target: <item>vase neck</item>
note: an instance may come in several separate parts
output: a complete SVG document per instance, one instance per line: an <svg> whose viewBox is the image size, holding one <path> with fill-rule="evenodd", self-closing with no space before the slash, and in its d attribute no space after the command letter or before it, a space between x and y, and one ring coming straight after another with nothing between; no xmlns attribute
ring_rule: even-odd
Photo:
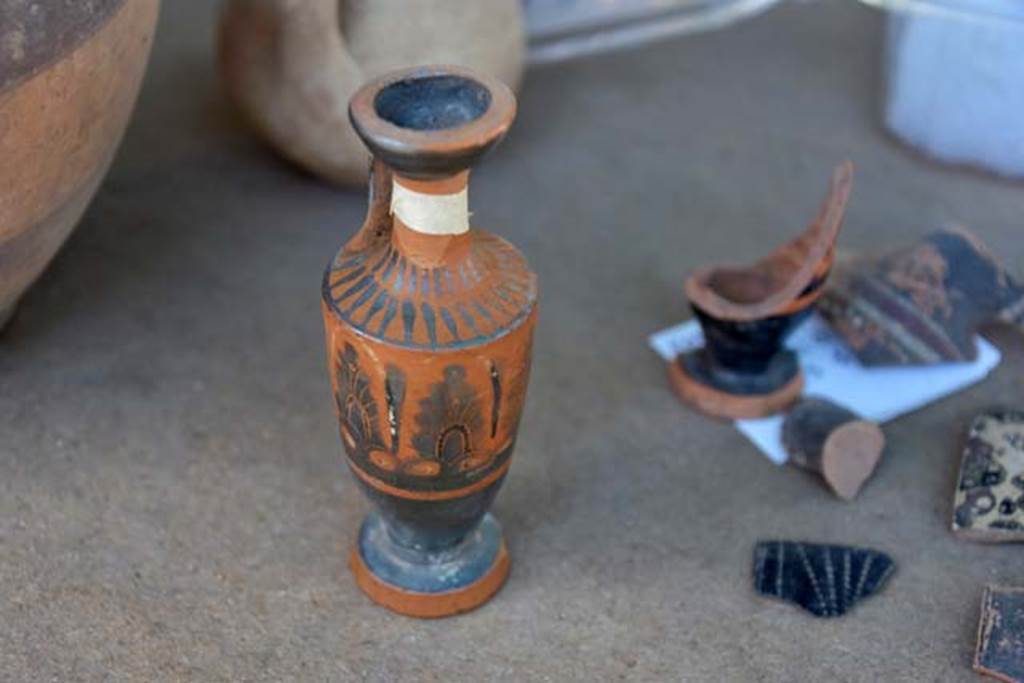
<svg viewBox="0 0 1024 683"><path fill-rule="evenodd" d="M467 194L469 170L452 175L424 180L404 177L396 173L392 176L391 197L391 214L394 220L391 235L391 242L399 253L417 265L430 268L453 262L465 256L470 240Z"/></svg>
<svg viewBox="0 0 1024 683"><path fill-rule="evenodd" d="M461 258L468 247L470 237L469 233L467 192L469 170L454 175L424 180L406 178L394 173L390 207L393 218L392 241L398 251L412 262L422 267L436 267Z"/></svg>
<svg viewBox="0 0 1024 683"><path fill-rule="evenodd" d="M391 200L391 212L395 220L409 230L427 235L446 236L463 234L469 231L468 192L468 182L469 170L454 175L424 180L407 178L394 173Z"/></svg>

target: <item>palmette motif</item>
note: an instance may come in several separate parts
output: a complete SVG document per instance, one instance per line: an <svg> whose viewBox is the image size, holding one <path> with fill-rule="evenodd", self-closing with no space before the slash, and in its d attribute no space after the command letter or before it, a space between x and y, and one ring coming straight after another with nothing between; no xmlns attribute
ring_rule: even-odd
<svg viewBox="0 0 1024 683"><path fill-rule="evenodd" d="M979 326L998 320L1024 331L1024 288L977 236L964 227L938 231L911 245L878 258L858 258L840 268L821 302L822 314L863 364L868 366L921 365L974 360L977 356L975 337Z"/></svg>
<svg viewBox="0 0 1024 683"><path fill-rule="evenodd" d="M412 263L391 243L380 243L356 255L339 254L328 273L325 283L324 298L338 317L367 336L406 347L433 351L459 349L494 340L518 326L530 313L536 300L536 281L518 250L501 238L483 231L475 231L468 243L468 252L454 263L425 266Z"/></svg>
<svg viewBox="0 0 1024 683"><path fill-rule="evenodd" d="M756 545L754 555L754 587L762 595L791 602L818 617L841 617L861 600L881 590L895 569L895 563L887 554L868 548L784 541L762 541Z"/></svg>

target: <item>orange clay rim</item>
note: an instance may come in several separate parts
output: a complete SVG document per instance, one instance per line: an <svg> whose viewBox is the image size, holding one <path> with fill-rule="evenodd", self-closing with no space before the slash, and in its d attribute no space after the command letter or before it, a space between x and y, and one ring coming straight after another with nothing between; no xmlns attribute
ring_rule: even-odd
<svg viewBox="0 0 1024 683"><path fill-rule="evenodd" d="M471 157L480 149L492 146L501 140L507 132L516 114L517 106L515 97L509 87L497 78L455 65L442 64L396 70L370 81L355 93L349 102L349 115L353 125L364 139L371 138L374 145L390 155L399 156L419 155L428 157L461 156ZM375 102L378 94L389 86L403 81L427 78L434 76L453 76L474 81L489 91L491 100L487 109L477 118L462 124L448 128L420 130L398 126L383 118L376 111Z"/></svg>
<svg viewBox="0 0 1024 683"><path fill-rule="evenodd" d="M740 304L722 296L708 286L709 277L720 268L733 266L722 264L703 267L692 273L685 281L684 290L689 300L714 317L725 320L746 321L756 320L779 314L791 300L796 299L817 273L823 260L831 263L834 244L839 232L852 187L853 163L847 159L833 171L829 192L817 215L807 231L815 230L818 234L800 268L795 272L786 285L759 302L752 304ZM785 243L762 261L768 261L782 256L791 243Z"/></svg>

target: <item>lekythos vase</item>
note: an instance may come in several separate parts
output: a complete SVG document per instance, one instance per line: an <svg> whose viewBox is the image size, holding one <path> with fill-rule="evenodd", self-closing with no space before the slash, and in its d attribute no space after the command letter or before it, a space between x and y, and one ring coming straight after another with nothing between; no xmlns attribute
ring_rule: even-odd
<svg viewBox="0 0 1024 683"><path fill-rule="evenodd" d="M324 276L322 294L329 370L348 464L376 509L364 520L350 561L357 583L373 600L397 612L420 617L440 617L472 609L489 599L504 583L510 562L498 522L487 512L508 470L527 388L536 300L536 279L520 252L505 240L468 224L467 185L469 168L504 136L515 114L515 96L501 81L460 68L447 66L405 70L374 80L357 92L350 103L351 122L375 158L368 213L361 230L335 255Z"/></svg>
<svg viewBox="0 0 1024 683"><path fill-rule="evenodd" d="M158 0L118 0L13 2L0 0L0 223L0 330L12 314L22 294L44 269L79 220L105 174L128 122L143 76L158 15Z"/></svg>

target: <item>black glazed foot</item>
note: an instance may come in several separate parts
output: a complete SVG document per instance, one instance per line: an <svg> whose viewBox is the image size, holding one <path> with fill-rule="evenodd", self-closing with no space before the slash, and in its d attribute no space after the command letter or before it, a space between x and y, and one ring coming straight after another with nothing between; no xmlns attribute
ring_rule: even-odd
<svg viewBox="0 0 1024 683"><path fill-rule="evenodd" d="M715 364L706 349L702 348L685 353L680 354L677 361L685 372L694 380L725 393L742 396L753 396L770 394L781 389L794 380L800 371L795 353L787 349L780 350L765 367L763 371L755 374L734 371Z"/></svg>
<svg viewBox="0 0 1024 683"><path fill-rule="evenodd" d="M18 303L16 302L5 308L0 308L0 334L2 336L13 319L18 307Z"/></svg>

